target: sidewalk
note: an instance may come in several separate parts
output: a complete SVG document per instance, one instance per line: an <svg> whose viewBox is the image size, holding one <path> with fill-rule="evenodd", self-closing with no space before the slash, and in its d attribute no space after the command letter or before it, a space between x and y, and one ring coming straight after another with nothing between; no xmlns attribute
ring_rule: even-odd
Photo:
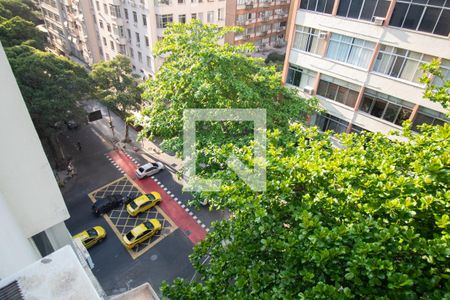
<svg viewBox="0 0 450 300"><path fill-rule="evenodd" d="M120 117L110 110L110 114L113 126L114 126L114 137L113 132L109 126L108 108L98 101L94 100L90 100L83 103L84 108L88 113L97 110L101 110L103 119L96 121L90 123L101 131L104 136L109 140L111 144L114 144L121 149L129 153L136 152L142 155L148 160L160 161L161 162L175 171L180 173L182 166L182 160L176 157L163 152L158 145L146 139L139 141L137 140L138 132L131 127L129 127L129 137L132 141L129 143L121 143L125 136L125 122Z"/></svg>

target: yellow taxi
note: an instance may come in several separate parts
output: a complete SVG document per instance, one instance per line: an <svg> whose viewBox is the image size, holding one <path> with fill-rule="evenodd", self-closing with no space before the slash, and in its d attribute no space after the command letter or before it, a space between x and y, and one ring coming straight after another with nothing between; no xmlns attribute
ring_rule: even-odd
<svg viewBox="0 0 450 300"><path fill-rule="evenodd" d="M150 238L160 231L162 227L160 222L156 219L149 219L144 222L138 225L125 235L123 236L123 240L125 245L128 249L132 249L138 244L143 242Z"/></svg>
<svg viewBox="0 0 450 300"><path fill-rule="evenodd" d="M126 208L128 212L131 216L137 216L139 213L144 212L150 209L160 202L161 201L161 197L159 193L155 192L152 192L148 194L144 194L138 197L129 203Z"/></svg>
<svg viewBox="0 0 450 300"><path fill-rule="evenodd" d="M97 226L90 228L79 233L73 236L74 239L79 238L83 244L87 249L90 248L101 241L106 237L106 232L104 228L100 226Z"/></svg>

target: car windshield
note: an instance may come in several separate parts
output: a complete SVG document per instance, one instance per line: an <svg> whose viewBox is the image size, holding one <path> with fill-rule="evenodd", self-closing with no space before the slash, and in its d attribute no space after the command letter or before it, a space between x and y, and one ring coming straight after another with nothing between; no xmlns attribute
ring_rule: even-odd
<svg viewBox="0 0 450 300"><path fill-rule="evenodd" d="M152 223L148 221L144 222L144 225L149 229L153 229L154 227Z"/></svg>
<svg viewBox="0 0 450 300"><path fill-rule="evenodd" d="M88 235L91 236L96 236L98 235L97 231L93 228L92 228L88 230L87 231Z"/></svg>
<svg viewBox="0 0 450 300"><path fill-rule="evenodd" d="M151 194L147 194L147 196L150 200L154 200L155 198L155 196Z"/></svg>
<svg viewBox="0 0 450 300"><path fill-rule="evenodd" d="M134 201L130 202L130 204L131 208L136 209L137 207L136 203L134 202L136 201Z"/></svg>
<svg viewBox="0 0 450 300"><path fill-rule="evenodd" d="M131 231L126 234L126 238L130 241L134 240L135 237L134 236L132 232Z"/></svg>
<svg viewBox="0 0 450 300"><path fill-rule="evenodd" d="M139 169L139 173L140 171L141 173L145 171L146 170L142 167L139 167L138 171Z"/></svg>

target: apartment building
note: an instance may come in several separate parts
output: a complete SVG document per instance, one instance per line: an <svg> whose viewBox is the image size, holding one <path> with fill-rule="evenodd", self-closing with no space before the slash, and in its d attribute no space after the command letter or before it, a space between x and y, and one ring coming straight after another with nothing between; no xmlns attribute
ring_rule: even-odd
<svg viewBox="0 0 450 300"><path fill-rule="evenodd" d="M450 1L442 0L303 0L294 0L291 10L292 15L288 25L288 48L283 73L283 81L286 85L298 88L300 94L306 97L317 96L327 112L313 117L311 121L323 130L333 130L337 132L356 132L367 131L387 133L391 130L400 129L404 120L412 120L413 130L419 131L417 126L424 123L433 124L441 124L448 121L440 104L423 99L424 87L418 79L423 75L419 65L429 62L434 58L439 58L444 76L450 80ZM440 84L436 78L435 83Z"/></svg>
<svg viewBox="0 0 450 300"><path fill-rule="evenodd" d="M89 65L98 62L101 58L96 30L96 26L93 12L93 8L90 0L39 0L41 9L44 19L49 41L56 53L78 59Z"/></svg>
<svg viewBox="0 0 450 300"><path fill-rule="evenodd" d="M231 44L240 44L250 42L254 44L258 50L264 50L269 47L282 47L286 45L285 36L290 4L291 0L227 0L226 14L226 26L238 26L243 28L243 32L228 35L224 41Z"/></svg>
<svg viewBox="0 0 450 300"><path fill-rule="evenodd" d="M131 60L134 71L145 78L154 75L162 61L153 57L153 48L157 41L163 38L163 32L169 23L186 23L193 19L197 19L206 24L216 24L220 27L225 26L225 0L219 0L97 0L93 0L96 19L103 58L107 60L112 58L119 53L128 56Z"/></svg>

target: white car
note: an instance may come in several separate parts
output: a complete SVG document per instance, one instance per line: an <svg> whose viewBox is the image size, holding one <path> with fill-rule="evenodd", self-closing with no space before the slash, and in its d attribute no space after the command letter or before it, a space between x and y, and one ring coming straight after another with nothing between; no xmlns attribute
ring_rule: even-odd
<svg viewBox="0 0 450 300"><path fill-rule="evenodd" d="M141 166L136 170L136 176L140 179L150 176L151 176L159 172L164 169L164 165L160 162L157 162L153 163L148 163Z"/></svg>

